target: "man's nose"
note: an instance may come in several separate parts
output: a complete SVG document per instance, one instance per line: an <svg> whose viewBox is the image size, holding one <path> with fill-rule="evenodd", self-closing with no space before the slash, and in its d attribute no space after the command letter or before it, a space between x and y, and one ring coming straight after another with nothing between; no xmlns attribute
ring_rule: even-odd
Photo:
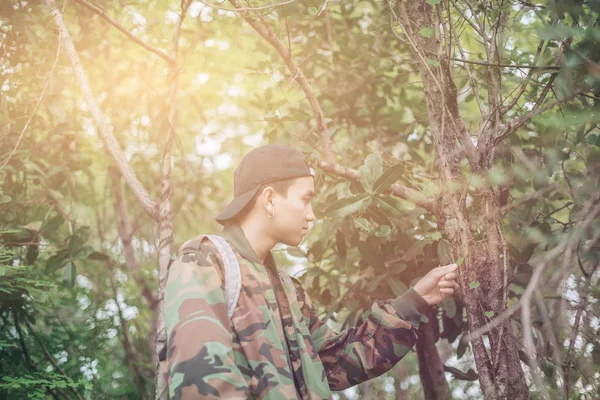
<svg viewBox="0 0 600 400"><path fill-rule="evenodd" d="M315 216L313 211L312 206L311 206L307 215L306 218L308 222L311 222L315 220Z"/></svg>

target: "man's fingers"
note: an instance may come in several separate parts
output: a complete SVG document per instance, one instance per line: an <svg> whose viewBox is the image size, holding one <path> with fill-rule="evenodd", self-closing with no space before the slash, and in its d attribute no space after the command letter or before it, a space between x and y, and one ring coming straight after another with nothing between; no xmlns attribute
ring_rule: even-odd
<svg viewBox="0 0 600 400"><path fill-rule="evenodd" d="M454 288L456 287L456 283L453 281L439 281L438 284L439 287L442 288Z"/></svg>
<svg viewBox="0 0 600 400"><path fill-rule="evenodd" d="M439 289L440 293L447 294L453 294L454 292L454 288L441 288Z"/></svg>
<svg viewBox="0 0 600 400"><path fill-rule="evenodd" d="M450 264L448 265L447 265L435 268L434 271L436 271L436 275L440 277L440 278L454 271L458 268L458 264Z"/></svg>
<svg viewBox="0 0 600 400"><path fill-rule="evenodd" d="M453 280L458 278L458 274L456 272L452 272L445 275L444 275L443 279L448 281Z"/></svg>

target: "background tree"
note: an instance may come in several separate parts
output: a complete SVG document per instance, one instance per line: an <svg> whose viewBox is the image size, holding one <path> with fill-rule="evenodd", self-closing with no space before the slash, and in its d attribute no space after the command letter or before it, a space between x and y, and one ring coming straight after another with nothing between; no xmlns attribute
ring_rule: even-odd
<svg viewBox="0 0 600 400"><path fill-rule="evenodd" d="M13 397L154 397L155 332L160 323L160 286L172 249L172 223L176 243L218 228L212 218L231 196L232 168L249 148L267 142L290 142L306 151L318 173L317 222L301 247L276 249L277 258L303 281L323 313L338 329L357 322L373 299L394 297L434 266L450 262L461 263L461 293L426 315L415 351L388 374L336 396L372 398L594 398L598 396L598 240L600 233L598 98L598 5L594 2L526 3L522 2L378 1L252 3L152 2L96 4L84 0L55 4L12 0L1 5L2 55L0 61L2 261L0 348L2 375L0 390Z"/></svg>

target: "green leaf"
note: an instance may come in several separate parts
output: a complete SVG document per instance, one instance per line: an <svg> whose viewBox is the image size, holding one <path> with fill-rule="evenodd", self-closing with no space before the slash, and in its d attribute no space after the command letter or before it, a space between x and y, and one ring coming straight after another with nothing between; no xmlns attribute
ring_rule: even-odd
<svg viewBox="0 0 600 400"><path fill-rule="evenodd" d="M548 177L547 170L544 168L540 168L536 173L533 180L533 185L535 190L539 190L549 185L550 181Z"/></svg>
<svg viewBox="0 0 600 400"><path fill-rule="evenodd" d="M457 349L457 358L460 359L464 354L467 348L469 343L468 336L463 333L459 341Z"/></svg>
<svg viewBox="0 0 600 400"><path fill-rule="evenodd" d="M39 231L43 223L42 221L35 221L37 222L33 222L26 225L25 226L26 229L37 232Z"/></svg>
<svg viewBox="0 0 600 400"><path fill-rule="evenodd" d="M419 32L419 33L422 37L429 38L433 38L435 34L435 32L433 28L431 27L423 27Z"/></svg>
<svg viewBox="0 0 600 400"><path fill-rule="evenodd" d="M402 175L404 171L404 164L397 164L387 169L373 184L373 191L377 193L381 193L387 189L398 180L399 180Z"/></svg>
<svg viewBox="0 0 600 400"><path fill-rule="evenodd" d="M88 259L96 261L106 262L110 260L110 257L104 253L96 251L92 251L88 256Z"/></svg>
<svg viewBox="0 0 600 400"><path fill-rule="evenodd" d="M372 193L374 185L377 180L382 174L382 161L380 156L375 154L370 154L365 160L364 165L358 168L359 174L360 182L365 191L369 193Z"/></svg>
<svg viewBox="0 0 600 400"><path fill-rule="evenodd" d="M388 225L381 225L374 234L378 237L384 237L388 236L391 232L391 227Z"/></svg>
<svg viewBox="0 0 600 400"><path fill-rule="evenodd" d="M486 311L485 313L484 311L484 316L486 316L486 317L491 319L492 317L493 319L494 313L493 311Z"/></svg>
<svg viewBox="0 0 600 400"><path fill-rule="evenodd" d="M1 197L0 195L0 204L4 204L8 203L12 201L12 198L10 196L6 195L2 195Z"/></svg>
<svg viewBox="0 0 600 400"><path fill-rule="evenodd" d="M355 195L342 199L336 201L326 208L324 214L328 217L333 218L344 217L353 213L359 210L369 195L365 193L361 193L356 195Z"/></svg>
<svg viewBox="0 0 600 400"><path fill-rule="evenodd" d="M382 275L377 277L376 277L367 285L365 289L369 292L373 292L376 291L376 290L384 279L386 279L386 275Z"/></svg>
<svg viewBox="0 0 600 400"><path fill-rule="evenodd" d="M337 198L340 199L351 196L353 194L350 190L350 183L349 181L345 181L336 185L335 189L336 191Z"/></svg>
<svg viewBox="0 0 600 400"><path fill-rule="evenodd" d="M47 234L49 234L57 232L60 228L65 222L65 221L62 216L58 215L55 216L49 219L45 220L41 228L42 233Z"/></svg>
<svg viewBox="0 0 600 400"><path fill-rule="evenodd" d="M316 7L309 7L308 10L308 14L312 16L315 16L316 15L318 11Z"/></svg>
<svg viewBox="0 0 600 400"><path fill-rule="evenodd" d="M547 25L542 28L538 32L540 39L545 40L549 40L564 39L572 37L577 35L583 31L577 28L572 27L560 24L556 24L554 25Z"/></svg>
<svg viewBox="0 0 600 400"><path fill-rule="evenodd" d="M360 230L364 231L368 233L372 231L373 230L373 226L372 225L367 219L363 218L358 218L360 219L355 220L355 227Z"/></svg>
<svg viewBox="0 0 600 400"><path fill-rule="evenodd" d="M12 222L16 217L16 213L13 211L8 211L4 216L5 221L8 222Z"/></svg>
<svg viewBox="0 0 600 400"><path fill-rule="evenodd" d="M390 214L393 216L402 216L401 209L401 204L392 196L382 194L378 194L373 197L375 201L375 205L381 210L386 213Z"/></svg>
<svg viewBox="0 0 600 400"><path fill-rule="evenodd" d="M71 261L64 269L63 274L63 279L68 285L71 289L74 285L76 274L76 267L75 263Z"/></svg>
<svg viewBox="0 0 600 400"><path fill-rule="evenodd" d="M456 265L459 266L463 264L464 262L464 257L459 257L456 262Z"/></svg>
<svg viewBox="0 0 600 400"><path fill-rule="evenodd" d="M426 0L427 3L433 6L437 5L441 3L441 0Z"/></svg>
<svg viewBox="0 0 600 400"><path fill-rule="evenodd" d="M477 281L473 281L469 283L469 288L471 289L475 289L480 287L480 283Z"/></svg>
<svg viewBox="0 0 600 400"><path fill-rule="evenodd" d="M63 267L68 261L69 253L69 249L63 249L58 251L56 255L50 257L46 263L45 272L48 273L52 273Z"/></svg>
<svg viewBox="0 0 600 400"><path fill-rule="evenodd" d="M439 61L434 59L428 58L426 58L426 62L430 65L435 67L439 67L441 65Z"/></svg>
<svg viewBox="0 0 600 400"><path fill-rule="evenodd" d="M391 279L387 279L388 284L394 295L399 296L403 295L408 290L406 285L404 283L397 279L393 279L389 278Z"/></svg>

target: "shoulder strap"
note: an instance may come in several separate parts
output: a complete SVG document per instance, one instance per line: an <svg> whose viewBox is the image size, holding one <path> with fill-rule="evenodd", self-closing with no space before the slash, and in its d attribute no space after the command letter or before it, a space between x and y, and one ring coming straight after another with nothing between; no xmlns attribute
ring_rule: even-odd
<svg viewBox="0 0 600 400"><path fill-rule="evenodd" d="M213 243L221 255L223 260L224 267L225 289L225 293L228 317L231 319L238 302L241 289L241 277L240 266L233 251L225 239L220 236L214 235L208 235L209 240Z"/></svg>

